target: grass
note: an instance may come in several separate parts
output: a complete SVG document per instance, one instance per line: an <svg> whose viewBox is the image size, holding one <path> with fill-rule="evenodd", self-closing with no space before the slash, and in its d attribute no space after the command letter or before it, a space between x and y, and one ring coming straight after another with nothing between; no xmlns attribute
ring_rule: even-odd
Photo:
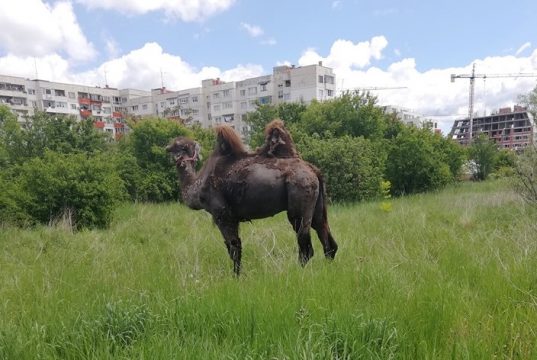
<svg viewBox="0 0 537 360"><path fill-rule="evenodd" d="M330 225L341 249L334 262L324 261L318 239L313 235L316 255L304 269L298 265L296 240L284 215L242 225L243 253L243 275L236 280L221 237L207 213L195 212L177 204L157 205L127 205L119 210L111 229L72 233L60 227L42 227L30 230L3 228L0 234L0 359L414 359L488 359L492 358L521 359L537 358L537 211L525 207L502 181L477 184L461 184L437 193L393 199L389 209L376 202L333 206L329 210Z"/></svg>

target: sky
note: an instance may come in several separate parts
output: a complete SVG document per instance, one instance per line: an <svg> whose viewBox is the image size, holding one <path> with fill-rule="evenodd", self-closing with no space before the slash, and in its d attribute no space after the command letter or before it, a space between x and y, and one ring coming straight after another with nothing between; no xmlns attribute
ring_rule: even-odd
<svg viewBox="0 0 537 360"><path fill-rule="evenodd" d="M302 66L320 62L334 69L338 90L379 87L392 89L372 90L381 104L402 106L436 120L444 133L450 131L453 120L468 115L469 80L465 77L450 82L450 74L470 74L474 63L478 74L537 74L537 31L534 26L537 14L537 0L418 1L356 0L121 0L0 0L0 74L90 85L149 90L163 85L172 90L200 87L203 79L219 77L228 82L272 73L272 67L284 64ZM517 103L517 95L529 93L537 84L537 77L476 78L474 111L481 115Z"/></svg>

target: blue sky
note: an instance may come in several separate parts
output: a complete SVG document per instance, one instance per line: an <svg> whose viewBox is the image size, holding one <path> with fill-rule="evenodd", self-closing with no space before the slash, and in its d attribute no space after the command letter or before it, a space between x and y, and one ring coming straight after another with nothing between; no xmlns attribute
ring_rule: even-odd
<svg viewBox="0 0 537 360"><path fill-rule="evenodd" d="M367 1L345 0L312 1L182 0L72 0L54 1L32 0L0 0L0 74L35 77L37 67L38 76L47 80L103 85L106 79L110 86L148 89L160 86L162 79L168 88L177 89L199 86L202 79L213 77L234 80L270 73L274 65L285 64L305 65L319 61L335 69L339 88L382 86L406 86L405 90L378 91L381 103L404 106L427 115L435 115L446 130L454 117L464 115L468 105L468 80L458 80L452 84L449 78L450 73L469 73L473 62L479 73L537 73L537 32L534 25L537 8L536 1ZM513 105L518 94L527 92L535 86L537 78L506 78L476 82L476 111L489 112L499 107Z"/></svg>

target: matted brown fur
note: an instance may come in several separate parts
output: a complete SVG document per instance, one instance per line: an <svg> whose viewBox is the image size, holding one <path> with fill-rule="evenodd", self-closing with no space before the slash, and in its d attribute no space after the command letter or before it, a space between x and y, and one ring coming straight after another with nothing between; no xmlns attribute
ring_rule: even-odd
<svg viewBox="0 0 537 360"><path fill-rule="evenodd" d="M215 151L222 155L233 155L236 157L242 157L247 155L247 152L244 146L240 137L237 133L232 127L225 125L218 125L215 129L217 136L217 145Z"/></svg>
<svg viewBox="0 0 537 360"><path fill-rule="evenodd" d="M274 157L298 157L298 153L296 150L294 143L290 134L285 128L284 123L281 119L275 119L268 124L267 124L264 131L265 139L264 145L256 150L256 154Z"/></svg>

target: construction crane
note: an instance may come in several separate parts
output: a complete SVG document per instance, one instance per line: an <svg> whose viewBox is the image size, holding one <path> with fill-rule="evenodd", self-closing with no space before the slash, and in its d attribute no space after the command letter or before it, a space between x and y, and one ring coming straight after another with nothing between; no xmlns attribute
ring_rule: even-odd
<svg viewBox="0 0 537 360"><path fill-rule="evenodd" d="M527 73L487 74L475 74L475 64L472 65L472 74L451 74L451 82L453 82L457 79L462 78L466 78L470 79L469 96L468 116L469 120L469 137L468 144L472 142L473 134L473 114L474 98L475 78L481 78L485 79L490 78L507 78L530 77L537 77L537 74Z"/></svg>
<svg viewBox="0 0 537 360"><path fill-rule="evenodd" d="M363 91L367 91L386 90L392 90L403 89L407 89L407 87L405 86L396 86L394 87L359 87L351 89L347 89L345 90Z"/></svg>

